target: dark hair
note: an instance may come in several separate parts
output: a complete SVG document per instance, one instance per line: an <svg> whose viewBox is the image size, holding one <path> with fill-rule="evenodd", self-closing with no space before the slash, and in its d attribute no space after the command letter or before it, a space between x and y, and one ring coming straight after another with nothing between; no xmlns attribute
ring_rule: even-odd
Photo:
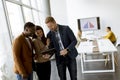
<svg viewBox="0 0 120 80"><path fill-rule="evenodd" d="M34 26L36 25L31 22L27 22L26 24L25 22L24 29L25 31L26 27L29 28L31 28L36 27Z"/></svg>
<svg viewBox="0 0 120 80"><path fill-rule="evenodd" d="M35 27L35 31L38 30L42 30L43 34L43 37L42 35L41 40L44 44L45 46L46 44L47 38L45 37L43 29L41 26L36 25ZM37 38L38 37L34 34L33 38Z"/></svg>
<svg viewBox="0 0 120 80"><path fill-rule="evenodd" d="M107 27L107 29L111 30L111 27Z"/></svg>

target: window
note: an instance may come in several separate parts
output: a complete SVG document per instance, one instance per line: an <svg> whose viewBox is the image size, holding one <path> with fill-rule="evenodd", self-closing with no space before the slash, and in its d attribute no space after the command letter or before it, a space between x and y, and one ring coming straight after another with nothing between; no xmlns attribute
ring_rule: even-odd
<svg viewBox="0 0 120 80"><path fill-rule="evenodd" d="M25 22L33 22L32 10L30 8L24 7L23 8L24 15L25 19Z"/></svg>
<svg viewBox="0 0 120 80"><path fill-rule="evenodd" d="M31 6L36 9L37 9L37 1L35 0L31 0Z"/></svg>
<svg viewBox="0 0 120 80"><path fill-rule="evenodd" d="M38 11L39 10L41 10L42 1L41 3L42 0L37 0Z"/></svg>
<svg viewBox="0 0 120 80"><path fill-rule="evenodd" d="M44 27L43 23L44 25L45 23L44 19L45 20L44 14L41 10L41 12L39 12L39 19L41 20L40 22Z"/></svg>
<svg viewBox="0 0 120 80"><path fill-rule="evenodd" d="M39 25L40 23L39 18L40 18L37 11L35 10L33 10L33 15L35 24Z"/></svg>
<svg viewBox="0 0 120 80"><path fill-rule="evenodd" d="M19 5L9 2L6 1L7 8L9 16L10 25L12 30L13 37L15 37L20 34L23 30L23 24L24 24L22 15L21 8Z"/></svg>
<svg viewBox="0 0 120 80"><path fill-rule="evenodd" d="M15 0L18 2L16 3L9 1L9 2L6 0L6 5L7 7L9 20L12 34L13 37L15 37L20 34L23 30L24 23L27 22L32 22L38 25L40 24L40 20L39 13L40 13L38 9L38 5L37 7L38 4L40 8L40 6L41 0L19 0ZM21 5L20 1L23 3ZM30 1L31 1L31 5L30 6ZM20 4L16 4L19 3L20 3Z"/></svg>
<svg viewBox="0 0 120 80"><path fill-rule="evenodd" d="M16 80L16 78L12 69L13 67L12 51L11 47L11 43L8 29L6 20L5 15L4 8L3 7L2 0L0 0L0 28L1 26L0 33L0 80L5 80L3 79L10 80Z"/></svg>
<svg viewBox="0 0 120 80"><path fill-rule="evenodd" d="M37 5L41 6L41 4L37 3L41 1L42 0L0 0L0 28L1 26L0 33L0 46L1 44L0 49L0 75L4 75L5 76L0 76L0 80L6 79L7 80L16 80L16 78L14 72L12 70L13 66L13 62L12 49L11 50L12 46L11 44L13 39L14 38L16 37L23 32L25 22L28 22L29 21L34 23L38 25L40 24L40 18L41 19L43 19L39 17L40 9L42 7L39 7L39 10ZM44 20L41 20L42 21ZM11 37L12 36L14 37Z"/></svg>
<svg viewBox="0 0 120 80"><path fill-rule="evenodd" d="M30 0L22 0L22 3L26 5L30 6Z"/></svg>

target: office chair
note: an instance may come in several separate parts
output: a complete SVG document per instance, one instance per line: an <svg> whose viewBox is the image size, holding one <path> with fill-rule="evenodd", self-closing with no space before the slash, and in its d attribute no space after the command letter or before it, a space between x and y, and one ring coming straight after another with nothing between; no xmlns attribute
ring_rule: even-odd
<svg viewBox="0 0 120 80"><path fill-rule="evenodd" d="M116 48L120 45L120 36L117 36L117 40L115 44L114 44ZM114 55L114 61L117 66L118 66L118 60L117 55ZM105 57L106 61L105 62L105 67L106 65L107 64L109 59L109 55L106 55Z"/></svg>

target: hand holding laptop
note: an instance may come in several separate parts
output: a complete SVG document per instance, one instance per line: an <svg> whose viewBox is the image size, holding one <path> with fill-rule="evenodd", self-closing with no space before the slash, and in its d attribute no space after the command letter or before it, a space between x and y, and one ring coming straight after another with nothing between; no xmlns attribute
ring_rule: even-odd
<svg viewBox="0 0 120 80"><path fill-rule="evenodd" d="M48 59L49 59L51 55L47 54L46 54L42 56L43 58Z"/></svg>
<svg viewBox="0 0 120 80"><path fill-rule="evenodd" d="M56 54L56 49L52 48L53 49L48 49L44 51L43 51L40 53L44 56L42 57L48 58L49 57L50 58L55 52Z"/></svg>

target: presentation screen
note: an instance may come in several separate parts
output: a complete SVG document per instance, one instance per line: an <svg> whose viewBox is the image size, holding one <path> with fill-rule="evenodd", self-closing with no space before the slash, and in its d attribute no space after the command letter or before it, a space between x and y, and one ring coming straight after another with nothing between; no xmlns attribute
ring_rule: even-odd
<svg viewBox="0 0 120 80"><path fill-rule="evenodd" d="M78 29L82 30L83 31L90 31L99 30L100 28L100 21L99 17L89 17L91 18L86 18L78 19Z"/></svg>

